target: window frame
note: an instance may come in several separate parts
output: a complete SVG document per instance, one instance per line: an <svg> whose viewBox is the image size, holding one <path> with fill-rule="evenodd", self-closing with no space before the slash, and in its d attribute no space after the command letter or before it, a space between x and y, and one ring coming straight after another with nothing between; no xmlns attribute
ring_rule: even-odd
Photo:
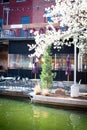
<svg viewBox="0 0 87 130"><path fill-rule="evenodd" d="M27 0L16 0L16 2L25 2Z"/></svg>

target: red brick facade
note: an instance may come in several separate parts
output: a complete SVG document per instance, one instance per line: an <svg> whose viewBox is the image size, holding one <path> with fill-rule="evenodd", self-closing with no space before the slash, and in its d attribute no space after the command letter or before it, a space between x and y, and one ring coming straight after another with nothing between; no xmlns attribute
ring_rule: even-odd
<svg viewBox="0 0 87 130"><path fill-rule="evenodd" d="M7 2L3 3L3 0L0 0L0 19L3 19L3 24L6 25L6 17L7 19L6 10L4 9L8 8L10 9L8 17L8 24L20 24L21 20L21 17L24 16L29 16L30 18L30 23L38 23L47 21L43 18L44 11L45 13L45 8L50 6L55 3L55 0L49 0L51 1L43 0L25 0L21 2L16 2L16 0L7 0L10 2Z"/></svg>

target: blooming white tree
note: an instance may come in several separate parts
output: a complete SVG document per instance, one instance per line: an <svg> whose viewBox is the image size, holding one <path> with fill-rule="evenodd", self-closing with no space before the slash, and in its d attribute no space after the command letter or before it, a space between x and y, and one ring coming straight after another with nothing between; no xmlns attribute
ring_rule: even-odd
<svg viewBox="0 0 87 130"><path fill-rule="evenodd" d="M55 49L56 47L59 50L64 44L70 46L72 44L74 44L74 79L74 84L71 88L71 96L78 96L78 87L75 87L76 86L76 48L78 47L80 51L80 53L84 54L85 52L87 55L87 0L55 0L56 4L55 6L53 5L45 10L49 12L51 12L50 13L43 15L46 17L51 17L51 22L49 22L49 24L46 28L46 29L45 33L41 33L41 35L38 31L36 32L35 33L35 38L36 44L33 48L35 48L35 55L39 56L44 53L46 47L53 44ZM58 24L57 28L54 27L53 24ZM71 43L70 38L72 38L73 39ZM32 49L32 46L31 45L29 49ZM73 88L74 86L75 88L73 93Z"/></svg>
<svg viewBox="0 0 87 130"><path fill-rule="evenodd" d="M53 22L49 22L49 24L46 28L46 29L45 33L43 33L39 34L39 31L35 32L35 37L36 45L34 46L29 46L29 49L35 49L35 55L39 56L44 53L45 48L50 45L54 44L54 48L60 49L62 45L64 45L65 44L70 46L73 43L73 45L76 41L76 46L79 48L82 53L87 53L87 6L87 0L55 0L56 4L54 7L54 5L44 10L47 10L51 12L47 14L45 14L45 17L51 17L52 21ZM58 24L57 29L52 25L55 23L57 23ZM70 41L69 43L69 38L71 38L73 39L72 43ZM50 28L52 29L49 29Z"/></svg>

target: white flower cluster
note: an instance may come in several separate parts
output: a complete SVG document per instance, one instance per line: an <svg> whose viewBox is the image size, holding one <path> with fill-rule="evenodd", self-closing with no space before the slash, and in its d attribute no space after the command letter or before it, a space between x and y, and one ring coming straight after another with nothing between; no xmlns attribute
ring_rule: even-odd
<svg viewBox="0 0 87 130"><path fill-rule="evenodd" d="M67 45L71 45L73 43L74 45L74 38L77 37L77 46L83 53L87 53L87 0L54 0L56 1L56 5L54 6L52 6L44 10L47 10L51 12L44 16L48 17L52 17L51 18L53 22L50 22L46 29L46 33L44 34L39 34L39 32L36 32L35 37L36 44L35 51L36 55L40 55L43 54L46 46L54 44L54 48L60 49L62 45L66 44ZM58 23L58 31L54 28L53 23ZM73 38L73 42L64 42L66 39L69 40L69 38ZM49 31L49 27L51 28ZM67 26L67 30L66 28Z"/></svg>

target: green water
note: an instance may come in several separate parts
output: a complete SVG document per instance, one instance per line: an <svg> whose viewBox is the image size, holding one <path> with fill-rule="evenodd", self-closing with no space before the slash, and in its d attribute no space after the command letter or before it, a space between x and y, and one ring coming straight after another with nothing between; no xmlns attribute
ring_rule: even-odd
<svg viewBox="0 0 87 130"><path fill-rule="evenodd" d="M0 130L87 130L87 113L85 112L69 110L66 110L46 107L32 104L28 101L23 101L8 99L0 98Z"/></svg>

